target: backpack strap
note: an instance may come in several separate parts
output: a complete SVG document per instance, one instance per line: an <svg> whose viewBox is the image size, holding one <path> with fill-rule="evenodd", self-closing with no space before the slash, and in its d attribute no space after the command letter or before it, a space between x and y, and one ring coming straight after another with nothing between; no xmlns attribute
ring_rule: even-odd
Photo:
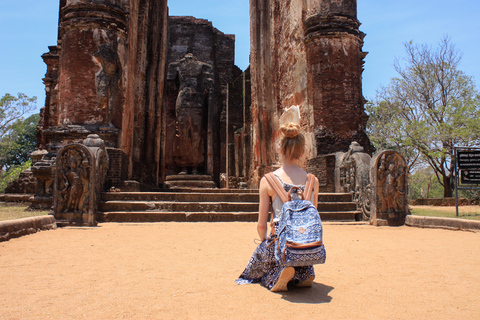
<svg viewBox="0 0 480 320"><path fill-rule="evenodd" d="M310 201L313 191L315 183L315 177L313 174L309 173L308 172L307 178L307 182L305 188L304 195L304 199Z"/></svg>
<svg viewBox="0 0 480 320"><path fill-rule="evenodd" d="M271 172L266 174L265 173L265 177L276 193L277 195L282 201L284 203L288 201L288 195L279 179Z"/></svg>

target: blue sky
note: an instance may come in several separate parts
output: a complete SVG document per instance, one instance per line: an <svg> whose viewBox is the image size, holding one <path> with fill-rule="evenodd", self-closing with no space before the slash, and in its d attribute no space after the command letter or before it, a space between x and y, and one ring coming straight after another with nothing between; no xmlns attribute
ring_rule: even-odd
<svg viewBox="0 0 480 320"><path fill-rule="evenodd" d="M358 18L362 24L360 30L366 33L363 51L370 52L367 56L363 76L363 94L368 99L373 99L376 91L382 84L386 85L392 77L396 76L393 66L395 57L400 58L404 56L403 42L412 40L418 43L426 43L435 46L444 35L450 36L452 42L463 54L460 69L469 75L474 77L478 88L480 84L480 34L478 30L480 14L480 0L407 0L397 1L375 0L357 0ZM42 80L47 69L40 56L48 50L48 46L56 44L59 0L1 0L0 6L0 96L10 93L15 95L19 92L38 97L37 108L43 107L45 96ZM188 15L210 20L216 28L225 33L236 35L236 64L243 70L248 66L249 46L249 0L169 0L170 15Z"/></svg>

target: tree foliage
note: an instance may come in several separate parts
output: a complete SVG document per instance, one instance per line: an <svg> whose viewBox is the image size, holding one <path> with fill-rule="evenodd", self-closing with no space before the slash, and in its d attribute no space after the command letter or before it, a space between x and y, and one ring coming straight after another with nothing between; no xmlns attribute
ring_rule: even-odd
<svg viewBox="0 0 480 320"><path fill-rule="evenodd" d="M29 160L29 154L36 148L36 128L40 118L39 114L34 114L25 119L24 116L35 109L36 105L36 97L30 98L20 92L17 97L7 94L1 98L0 103L0 168L4 169L8 169L13 165L19 165Z"/></svg>
<svg viewBox="0 0 480 320"><path fill-rule="evenodd" d="M37 125L40 118L40 114L34 114L24 120L22 119L18 120L13 124L9 134L4 136L2 140L0 140L0 167L8 169L13 165L19 165L29 160L29 154L35 150L37 137Z"/></svg>
<svg viewBox="0 0 480 320"><path fill-rule="evenodd" d="M36 109L36 102L37 98L35 97L30 98L22 93L18 93L17 97L11 95L7 92L0 100L0 140L4 138L4 136L10 132L14 123L24 117L28 113Z"/></svg>
<svg viewBox="0 0 480 320"><path fill-rule="evenodd" d="M405 151L407 158L418 160L419 156L431 166L439 182L444 187L444 197L452 197L453 185L453 159L454 147L459 146L465 147L479 145L480 141L480 96L473 79L458 69L462 57L447 37L443 37L435 50L424 44L419 45L412 42L405 43L406 56L402 63L396 59L394 67L400 77L393 78L387 86L378 91L375 100L366 110L370 112L369 133L372 141L386 147Z"/></svg>
<svg viewBox="0 0 480 320"><path fill-rule="evenodd" d="M416 199L420 198L424 199L435 198L441 198L443 194L443 188L439 183L433 170L430 166L424 166L416 169L414 173L409 176L409 189L408 195L409 199Z"/></svg>
<svg viewBox="0 0 480 320"><path fill-rule="evenodd" d="M32 163L32 160L29 160L19 165L12 165L8 170L4 172L0 170L0 193L4 192L9 183L15 180L19 177L21 173L31 167Z"/></svg>

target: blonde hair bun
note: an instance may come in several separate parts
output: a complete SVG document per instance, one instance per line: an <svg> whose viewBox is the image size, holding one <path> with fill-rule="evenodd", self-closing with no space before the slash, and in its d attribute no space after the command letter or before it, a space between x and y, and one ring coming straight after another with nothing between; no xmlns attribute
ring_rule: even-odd
<svg viewBox="0 0 480 320"><path fill-rule="evenodd" d="M291 122L286 125L281 125L280 128L281 133L286 137L290 138L294 138L299 135L300 131L300 125L296 124L296 123Z"/></svg>

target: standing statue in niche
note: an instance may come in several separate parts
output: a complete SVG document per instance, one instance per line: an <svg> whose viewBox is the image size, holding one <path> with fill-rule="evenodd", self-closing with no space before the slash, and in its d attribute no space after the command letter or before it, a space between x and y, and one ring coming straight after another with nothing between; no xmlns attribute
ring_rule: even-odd
<svg viewBox="0 0 480 320"><path fill-rule="evenodd" d="M176 165L181 168L180 174L187 174L190 168L192 174L197 174L203 169L205 158L205 144L207 128L207 115L213 104L214 90L213 69L211 65L202 62L195 58L193 54L189 53L182 60L169 64L169 76L175 79L178 89L178 93L175 104L175 114L176 118L175 129L175 138L173 142L173 156Z"/></svg>
<svg viewBox="0 0 480 320"><path fill-rule="evenodd" d="M380 165L378 169L378 188L379 200L381 201L380 210L383 212L392 213L403 209L403 203L405 195L404 182L404 176L403 174L404 168L397 163L394 156L389 156L384 154L380 160Z"/></svg>
<svg viewBox="0 0 480 320"><path fill-rule="evenodd" d="M99 51L93 55L95 61L100 68L96 75L96 87L99 104L99 108L105 112L106 119L102 119L105 121L109 121L111 125L113 109L115 105L115 99L117 99L117 93L122 73L121 65L117 54L113 47L106 44L100 46Z"/></svg>
<svg viewBox="0 0 480 320"><path fill-rule="evenodd" d="M63 161L60 163L64 164L58 168L59 172L58 198L59 208L58 212L65 212L65 211L78 213L82 213L88 209L85 199L87 195L88 185L89 168L90 166L86 157L75 150L70 150L70 151L62 155Z"/></svg>

